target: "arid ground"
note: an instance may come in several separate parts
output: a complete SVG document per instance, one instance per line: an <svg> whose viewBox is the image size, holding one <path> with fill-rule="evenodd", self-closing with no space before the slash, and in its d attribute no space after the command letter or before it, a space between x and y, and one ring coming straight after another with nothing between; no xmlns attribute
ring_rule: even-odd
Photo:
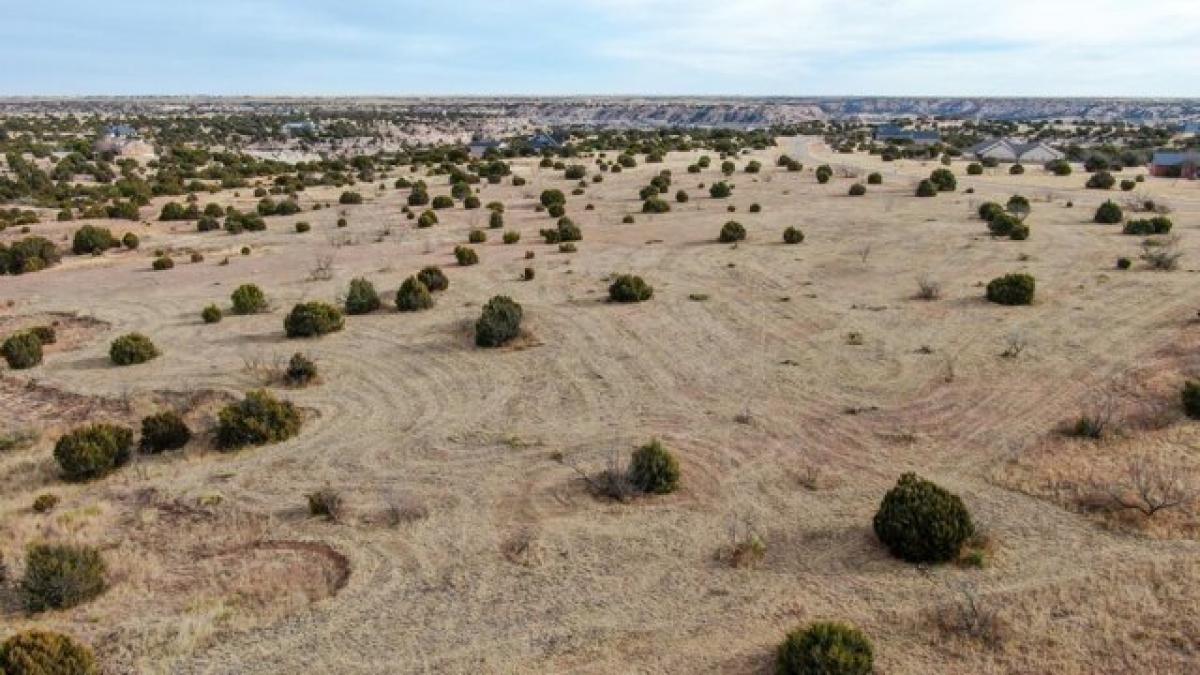
<svg viewBox="0 0 1200 675"><path fill-rule="evenodd" d="M814 138L791 138L759 154L761 174L735 173L733 197L719 201L697 186L721 180L717 162L697 176L684 170L700 153L671 153L664 164L640 164L568 198L567 214L584 229L577 253L561 253L537 235L554 221L533 208L542 189L576 184L528 159L513 163L528 185L481 185L480 200L504 202L506 225L523 236L508 246L493 229L476 266L458 267L451 252L472 227L487 228L487 210L440 210L440 225L420 230L400 214L408 191L360 185L366 204L340 207L333 187L301 192L302 214L269 219L265 233L196 232L193 223L95 221L142 237L140 250L67 257L54 269L0 280L0 333L58 320L60 338L39 368L0 374L0 411L7 429L38 434L0 454L0 553L16 575L27 542L51 537L97 544L109 560L111 588L87 605L29 618L9 589L0 603L8 627L50 626L81 638L112 673L766 673L784 632L818 618L852 622L874 641L878 673L1182 673L1200 670L1200 523L1193 503L1148 517L1087 507L1137 456L1189 482L1200 476L1200 430L1176 411L1181 382L1200 373L1197 285L1200 184L1150 177L1136 192L1170 206L1184 256L1177 271L1152 271L1138 259L1142 239L1090 221L1098 203L1132 194L1083 189L1084 173L1059 178L1034 167L1021 177L998 168L974 177L957 161L958 191L922 200L912 190L938 164L833 154ZM260 385L296 350L317 360L322 382L302 389L273 388L306 410L302 433L283 443L222 454L203 433L181 452L145 457L96 483L63 483L50 452L59 434L89 419L131 424L166 406L182 410L195 430L209 430L218 406ZM985 536L985 564L917 567L889 556L870 526L882 495L907 470L960 493ZM442 265L451 283L431 311L348 316L345 330L314 340L286 340L282 317L298 300L337 300L353 277L366 276L389 301L402 280L426 265ZM620 503L594 497L584 479L654 436L677 454L683 467L679 492ZM526 334L511 348L479 350L471 339L482 302L507 293L524 306ZM1028 241L993 240L974 210L984 200L1004 202L1015 193L1033 202ZM248 281L263 287L274 311L204 325L199 311ZM692 198L664 215L642 215L636 192L664 167ZM983 300L988 279L1019 270L1038 279L1034 305L1006 308ZM115 368L106 356L111 339L134 330L152 337L163 356L143 365ZM1095 408L1118 409L1119 431L1100 441L1064 437L1059 428ZM616 273L638 273L655 288L651 301L625 306L606 302L608 281ZM342 493L347 513L337 522L309 517L304 495L327 486ZM759 563L735 568L722 553L754 533L767 544ZM728 219L745 224L749 239L735 246L715 241ZM256 200L244 190L202 197L252 210ZM36 514L29 506L44 491L63 498L55 512ZM876 169L884 181L857 198L846 190ZM176 253L174 270L151 270L154 249ZM941 285L936 301L916 298L919 277ZM79 223L36 225L57 242ZM774 166L784 152L805 163L800 173ZM824 162L836 168L829 184L818 184L812 170ZM311 279L318 260L331 257L331 279ZM804 230L802 245L781 243L787 225ZM442 177L429 179L431 195L448 193Z"/></svg>

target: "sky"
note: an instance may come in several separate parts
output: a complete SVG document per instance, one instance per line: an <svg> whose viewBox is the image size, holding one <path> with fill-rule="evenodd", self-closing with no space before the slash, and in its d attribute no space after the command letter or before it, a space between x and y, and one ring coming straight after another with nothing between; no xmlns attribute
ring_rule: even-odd
<svg viewBox="0 0 1200 675"><path fill-rule="evenodd" d="M1200 0L513 0L461 0L433 2L394 0L47 0L37 2L0 1L0 95L254 95L650 95L1111 96L1200 97Z"/></svg>

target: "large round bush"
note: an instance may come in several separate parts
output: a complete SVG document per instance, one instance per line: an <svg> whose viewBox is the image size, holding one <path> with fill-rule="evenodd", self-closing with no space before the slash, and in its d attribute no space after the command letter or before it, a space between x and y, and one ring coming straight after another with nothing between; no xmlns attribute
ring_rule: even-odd
<svg viewBox="0 0 1200 675"><path fill-rule="evenodd" d="M747 235L746 231L743 225L735 221L728 221L722 227L719 234L719 241L725 243L730 243L745 240Z"/></svg>
<svg viewBox="0 0 1200 675"><path fill-rule="evenodd" d="M159 351L150 339L144 335L136 332L117 337L110 345L110 359L115 365L122 366L140 364L153 359L160 355Z"/></svg>
<svg viewBox="0 0 1200 675"><path fill-rule="evenodd" d="M429 288L417 277L408 277L400 286L395 299L395 303L398 310L404 312L409 312L423 310L432 307L434 303Z"/></svg>
<svg viewBox="0 0 1200 675"><path fill-rule="evenodd" d="M31 368L41 363L43 356L42 341L37 335L30 331L23 331L7 337L0 349L10 368L15 370Z"/></svg>
<svg viewBox="0 0 1200 675"><path fill-rule="evenodd" d="M299 338L320 336L325 334L342 330L344 323L341 311L327 303L316 301L296 304L284 320L285 334L290 338Z"/></svg>
<svg viewBox="0 0 1200 675"><path fill-rule="evenodd" d="M39 612L49 609L63 609L75 606L94 598L105 590L107 568L98 550L89 546L69 544L55 544L37 543L29 546L26 553L25 572L21 585L26 607L30 612Z"/></svg>
<svg viewBox="0 0 1200 675"><path fill-rule="evenodd" d="M859 630L843 624L830 622L817 622L803 629L797 629L789 633L777 651L775 671L776 675L869 675L873 669L873 650L869 641Z"/></svg>
<svg viewBox="0 0 1200 675"><path fill-rule="evenodd" d="M55 444L54 457L61 467L64 478L73 481L82 481L97 478L109 473L127 462L130 458L133 435L132 430L126 427L104 423L99 423L75 429L63 435Z"/></svg>
<svg viewBox="0 0 1200 675"><path fill-rule="evenodd" d="M1028 274L1018 273L1012 273L996 278L989 282L986 289L986 297L988 301L1004 305L1027 305L1031 303L1034 296L1036 284L1034 278Z"/></svg>
<svg viewBox="0 0 1200 675"><path fill-rule="evenodd" d="M266 390L255 390L247 393L243 400L226 406L219 412L216 438L218 447L228 450L248 445L260 445L282 441L294 436L299 431L302 421L300 413L290 401L278 399Z"/></svg>
<svg viewBox="0 0 1200 675"><path fill-rule="evenodd" d="M883 499L874 520L874 532L893 554L909 562L924 563L944 562L956 558L963 543L974 535L974 526L970 515L960 498L931 482L923 479L912 473L905 473Z"/></svg>
<svg viewBox="0 0 1200 675"><path fill-rule="evenodd" d="M609 297L612 302L627 303L641 302L651 298L653 294L653 288L639 276L624 274L618 276L609 287Z"/></svg>
<svg viewBox="0 0 1200 675"><path fill-rule="evenodd" d="M257 313L266 311L267 307L266 296L256 284L244 284L235 289L231 295L231 299L234 313L241 315Z"/></svg>
<svg viewBox="0 0 1200 675"><path fill-rule="evenodd" d="M65 635L54 632L34 629L12 635L0 647L0 672L9 675L96 675L100 672L90 649Z"/></svg>
<svg viewBox="0 0 1200 675"><path fill-rule="evenodd" d="M520 305L507 296L494 296L483 307L480 318L476 321L476 345L482 347L498 347L519 335L520 326L523 316L523 311Z"/></svg>

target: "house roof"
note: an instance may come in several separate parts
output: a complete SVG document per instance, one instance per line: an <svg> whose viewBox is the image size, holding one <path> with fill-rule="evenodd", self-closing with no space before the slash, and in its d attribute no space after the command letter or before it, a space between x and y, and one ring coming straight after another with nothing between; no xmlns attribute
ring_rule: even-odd
<svg viewBox="0 0 1200 675"><path fill-rule="evenodd" d="M1169 151L1156 151L1153 156L1152 160L1152 164L1158 166L1176 166L1188 163L1200 163L1200 152L1191 151L1187 152Z"/></svg>
<svg viewBox="0 0 1200 675"><path fill-rule="evenodd" d="M109 136L118 137L136 136L138 131L130 125L120 124L108 126L106 132Z"/></svg>
<svg viewBox="0 0 1200 675"><path fill-rule="evenodd" d="M979 155L1001 147L1008 150L1015 158L1020 159L1029 152L1036 149L1044 149L1061 158L1062 153L1040 141L1024 142L1007 138L997 138L984 141L977 144L970 149L971 154Z"/></svg>

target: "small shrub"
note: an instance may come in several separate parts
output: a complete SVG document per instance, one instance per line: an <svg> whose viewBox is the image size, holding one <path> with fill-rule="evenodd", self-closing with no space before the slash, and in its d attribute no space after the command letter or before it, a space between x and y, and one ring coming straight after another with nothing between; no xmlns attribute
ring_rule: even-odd
<svg viewBox="0 0 1200 675"><path fill-rule="evenodd" d="M1119 257L1116 262L1116 268L1122 270L1126 270L1130 269L1132 265L1132 261L1127 257Z"/></svg>
<svg viewBox="0 0 1200 675"><path fill-rule="evenodd" d="M33 331L23 331L9 336L0 347L0 351L11 369L17 370L31 368L41 363L43 358L43 342Z"/></svg>
<svg viewBox="0 0 1200 675"><path fill-rule="evenodd" d="M489 217L489 229L501 229L504 225L504 220L502 210L493 210Z"/></svg>
<svg viewBox="0 0 1200 675"><path fill-rule="evenodd" d="M783 240L785 244L801 244L804 240L804 235L801 230L793 226L790 226L783 231Z"/></svg>
<svg viewBox="0 0 1200 675"><path fill-rule="evenodd" d="M532 281L535 277L535 272L534 268L530 267L525 267L523 273L523 279L526 281Z"/></svg>
<svg viewBox="0 0 1200 675"><path fill-rule="evenodd" d="M1158 216L1153 218L1132 220L1126 222L1123 228L1123 233L1127 235L1138 235L1143 236L1169 234L1173 226L1173 222L1168 218L1164 216Z"/></svg>
<svg viewBox="0 0 1200 675"><path fill-rule="evenodd" d="M920 181L916 190L916 197L933 197L937 195L938 191L937 187L929 179Z"/></svg>
<svg viewBox="0 0 1200 675"><path fill-rule="evenodd" d="M305 221L300 221L295 224L295 231L298 233L305 233L311 231L311 224Z"/></svg>
<svg viewBox="0 0 1200 675"><path fill-rule="evenodd" d="M210 324L220 322L223 317L223 312L216 304L211 304L202 309L201 316L204 323Z"/></svg>
<svg viewBox="0 0 1200 675"><path fill-rule="evenodd" d="M141 436L139 445L141 452L153 454L184 447L191 440L192 432L179 414L173 411L165 411L145 417L141 424Z"/></svg>
<svg viewBox="0 0 1200 675"><path fill-rule="evenodd" d="M1098 171L1090 177L1085 186L1089 189L1094 189L1107 190L1112 188L1117 180L1107 171Z"/></svg>
<svg viewBox="0 0 1200 675"><path fill-rule="evenodd" d="M1104 224L1113 224L1120 223L1124 217L1121 207L1109 199L1099 206L1094 216L1094 222Z"/></svg>
<svg viewBox="0 0 1200 675"><path fill-rule="evenodd" d="M48 631L34 629L14 634L0 645L0 672L9 675L98 675L100 671L89 648L66 635Z"/></svg>
<svg viewBox="0 0 1200 675"><path fill-rule="evenodd" d="M339 196L339 203L345 205L353 205L360 204L364 201L362 195L356 192L346 191Z"/></svg>
<svg viewBox="0 0 1200 675"><path fill-rule="evenodd" d="M173 259L168 256L160 256L155 259L152 264L152 268L157 271L163 271L173 269L174 265Z"/></svg>
<svg viewBox="0 0 1200 675"><path fill-rule="evenodd" d="M680 469L677 459L655 438L648 443L634 451L629 468L629 480L634 487L644 493L659 494L669 494L677 489L680 477Z"/></svg>
<svg viewBox="0 0 1200 675"><path fill-rule="evenodd" d="M233 310L235 314L243 315L264 312L268 309L266 297L260 288L253 284L242 284L231 295Z"/></svg>
<svg viewBox="0 0 1200 675"><path fill-rule="evenodd" d="M432 292L443 291L447 289L449 284L448 279L439 267L435 266L428 266L419 271L416 277Z"/></svg>
<svg viewBox="0 0 1200 675"><path fill-rule="evenodd" d="M1200 419L1200 381L1188 380L1185 383L1181 391L1181 399L1184 410L1188 417L1194 419Z"/></svg>
<svg viewBox="0 0 1200 675"><path fill-rule="evenodd" d="M821 622L790 632L777 650L775 670L776 675L870 675L873 671L873 649L868 639L857 629L840 623Z"/></svg>
<svg viewBox="0 0 1200 675"><path fill-rule="evenodd" d="M219 412L216 439L218 447L227 450L235 449L248 445L260 445L283 441L298 433L302 422L300 413L291 402L277 399L267 390L255 390L247 393L243 400L228 405Z"/></svg>
<svg viewBox="0 0 1200 675"><path fill-rule="evenodd" d="M34 501L32 505L32 510L38 513L45 513L54 509L58 504L60 500L58 496L52 493L44 493L39 495Z"/></svg>
<svg viewBox="0 0 1200 675"><path fill-rule="evenodd" d="M966 170L967 174L973 176L982 175L983 171L983 166L978 163L973 162L967 165Z"/></svg>
<svg viewBox="0 0 1200 675"><path fill-rule="evenodd" d="M732 188L725 182L721 181L713 184L709 189L710 197L716 199L728 198L732 193Z"/></svg>
<svg viewBox="0 0 1200 675"><path fill-rule="evenodd" d="M885 496L874 519L874 532L893 554L909 562L922 563L945 562L956 558L964 542L974 535L974 526L969 513L959 497L912 473L905 473Z"/></svg>
<svg viewBox="0 0 1200 675"><path fill-rule="evenodd" d="M1026 305L1031 304L1035 291L1035 281L1033 277L1027 274L1019 273L1013 273L996 278L988 283L986 291L987 300L994 303L1005 305Z"/></svg>
<svg viewBox="0 0 1200 675"><path fill-rule="evenodd" d="M42 346L55 344L57 340L57 333L54 325L38 325L30 328L28 332L38 339Z"/></svg>
<svg viewBox="0 0 1200 675"><path fill-rule="evenodd" d="M506 296L494 296L484 305L480 317L476 323L476 345L482 347L489 348L501 346L518 335L523 315L522 307L510 298Z"/></svg>
<svg viewBox="0 0 1200 675"><path fill-rule="evenodd" d="M73 238L72 250L76 255L98 254L119 245L109 229L89 225L85 225L75 232Z"/></svg>
<svg viewBox="0 0 1200 675"><path fill-rule="evenodd" d="M622 219L622 224L630 224L635 222L634 216L631 214L626 214Z"/></svg>
<svg viewBox="0 0 1200 675"><path fill-rule="evenodd" d="M653 294L653 288L639 276L624 274L618 276L609 287L609 297L612 302L627 303L641 302L651 298Z"/></svg>
<svg viewBox="0 0 1200 675"><path fill-rule="evenodd" d="M451 208L454 206L454 201L452 197L448 195L439 195L434 197L431 203L431 207L436 210Z"/></svg>
<svg viewBox="0 0 1200 675"><path fill-rule="evenodd" d="M140 244L140 239L134 232L126 232L122 238L122 245L129 250L134 250L138 248Z"/></svg>
<svg viewBox="0 0 1200 675"><path fill-rule="evenodd" d="M576 245L572 242L563 242L558 245L558 251L561 253L573 253L577 251Z"/></svg>
<svg viewBox="0 0 1200 675"><path fill-rule="evenodd" d="M315 362L302 354L298 352L293 354L289 361L286 369L284 375L285 382L292 386L305 386L311 383L317 378L318 372Z"/></svg>
<svg viewBox="0 0 1200 675"><path fill-rule="evenodd" d="M719 234L719 241L725 243L730 243L745 240L747 235L745 228L739 223L735 221L728 221L722 227Z"/></svg>
<svg viewBox="0 0 1200 675"><path fill-rule="evenodd" d="M473 249L467 246L456 246L454 250L455 257L459 265L464 266L468 266L478 264L479 260L477 252Z"/></svg>
<svg viewBox="0 0 1200 675"><path fill-rule="evenodd" d="M656 214L665 213L670 211L670 206L668 202L658 197L652 197L645 200L642 207L642 212L645 213Z"/></svg>
<svg viewBox="0 0 1200 675"><path fill-rule="evenodd" d="M64 478L71 481L85 481L101 477L125 464L131 456L133 433L130 428L104 423L96 423L88 426L77 428L60 437L55 446L54 457L61 467Z"/></svg>
<svg viewBox="0 0 1200 675"><path fill-rule="evenodd" d="M317 301L296 304L284 320L285 335L289 338L300 338L320 336L325 334L342 330L344 326L344 320L341 311L329 304Z"/></svg>
<svg viewBox="0 0 1200 675"><path fill-rule="evenodd" d="M360 315L369 313L381 308L381 302L374 286L369 280L360 277L352 280L345 300L345 312L350 315Z"/></svg>
<svg viewBox="0 0 1200 675"><path fill-rule="evenodd" d="M150 339L144 335L134 332L117 338L111 343L109 353L111 361L116 365L123 366L145 363L159 356L160 352Z"/></svg>
<svg viewBox="0 0 1200 675"><path fill-rule="evenodd" d="M882 174L877 172L873 172L868 175L867 180L868 185L878 185L882 184L883 180Z"/></svg>
<svg viewBox="0 0 1200 675"><path fill-rule="evenodd" d="M849 189L848 196L862 196L866 194L866 188L863 184L859 183L854 183Z"/></svg>
<svg viewBox="0 0 1200 675"><path fill-rule="evenodd" d="M503 243L508 244L514 244L520 241L520 232L511 230L504 232L503 237Z"/></svg>
<svg viewBox="0 0 1200 675"><path fill-rule="evenodd" d="M949 169L941 168L933 171L929 178L938 191L946 192L955 190L957 186L955 175Z"/></svg>
<svg viewBox="0 0 1200 675"><path fill-rule="evenodd" d="M323 517L331 521L337 521L342 513L343 501L339 491L326 487L306 495L309 513L313 517Z"/></svg>
<svg viewBox="0 0 1200 675"><path fill-rule="evenodd" d="M21 585L26 607L31 612L40 612L49 609L64 609L76 606L94 598L105 590L107 567L98 550L93 547L83 545L38 543L30 545L26 552L26 569Z"/></svg>
<svg viewBox="0 0 1200 675"><path fill-rule="evenodd" d="M434 303L429 287L421 281L419 275L406 278L397 292L395 303L398 310L404 312L420 311L432 307Z"/></svg>
<svg viewBox="0 0 1200 675"><path fill-rule="evenodd" d="M471 229L468 234L468 243L477 244L485 243L487 240L487 235L485 231L477 229Z"/></svg>

